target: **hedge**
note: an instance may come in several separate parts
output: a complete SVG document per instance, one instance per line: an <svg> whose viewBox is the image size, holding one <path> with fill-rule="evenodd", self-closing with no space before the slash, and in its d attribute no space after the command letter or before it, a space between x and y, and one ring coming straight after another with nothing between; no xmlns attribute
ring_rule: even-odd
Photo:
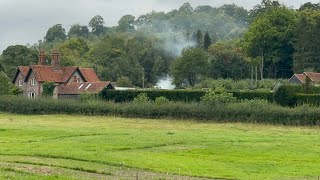
<svg viewBox="0 0 320 180"><path fill-rule="evenodd" d="M39 99L35 100L12 97L0 97L0 111L21 114L71 114L94 115L105 115L129 117L150 118L170 118L186 120L186 119L203 120L214 122L231 122L254 123L274 124L293 125L307 125L309 126L320 125L320 108L317 107L301 106L293 108L289 108L280 106L260 100L246 101L235 103L223 104L216 106L210 106L200 103L190 103L172 102L160 105L148 102L144 103L114 103L108 102L84 103L68 100L60 101L49 99Z"/></svg>
<svg viewBox="0 0 320 180"><path fill-rule="evenodd" d="M316 106L320 106L320 94L303 94L299 93L295 95L296 100L298 105L307 104Z"/></svg>
<svg viewBox="0 0 320 180"><path fill-rule="evenodd" d="M274 93L272 92L268 92L252 91L231 91L229 92L233 94L234 98L235 97L239 100L248 100L259 99L266 100L270 102L274 102L274 97L273 99Z"/></svg>
<svg viewBox="0 0 320 180"><path fill-rule="evenodd" d="M207 91L199 90L127 90L123 91L117 90L105 90L99 95L104 99L109 101L120 102L129 102L133 100L137 95L142 93L146 93L149 98L154 101L157 97L164 97L171 101L188 102L193 102L191 101L199 102L203 96L204 96ZM244 91L243 91L228 91L228 93L233 93L233 96L240 100L244 100L261 99L268 100L269 102L273 102L273 93L271 92Z"/></svg>
<svg viewBox="0 0 320 180"><path fill-rule="evenodd" d="M109 101L120 102L128 102L133 101L133 100L137 95L142 93L146 93L149 98L154 101L157 97L164 97L171 101L190 102L192 101L199 102L201 98L206 92L207 91L197 90L123 90L125 91L119 90L105 90L100 93L100 96L104 99Z"/></svg>

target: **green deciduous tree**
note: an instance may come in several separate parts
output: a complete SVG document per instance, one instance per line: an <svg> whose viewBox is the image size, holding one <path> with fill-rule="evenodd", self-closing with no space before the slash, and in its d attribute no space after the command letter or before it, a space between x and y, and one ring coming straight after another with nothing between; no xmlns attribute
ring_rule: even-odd
<svg viewBox="0 0 320 180"><path fill-rule="evenodd" d="M267 76L267 77L274 78L286 78L292 76L292 58L294 50L293 48L294 32L295 27L296 23L296 14L292 10L282 7L280 8L276 8L256 18L254 22L251 25L248 31L244 37L244 48L247 54L251 57L261 57L262 60L260 69L261 75L262 80L265 76L265 71Z"/></svg>
<svg viewBox="0 0 320 180"><path fill-rule="evenodd" d="M3 67L4 72L5 72L8 77L13 78L15 74L16 70L18 66L26 66L30 65L35 64L38 62L38 54L37 50L28 48L25 46L20 45L16 45L14 46L10 46L5 49L2 54L0 58L0 63Z"/></svg>
<svg viewBox="0 0 320 180"><path fill-rule="evenodd" d="M44 39L46 40L44 41L51 42L59 40L65 40L67 36L66 37L66 32L64 28L63 28L61 24L57 24L49 28Z"/></svg>
<svg viewBox="0 0 320 180"><path fill-rule="evenodd" d="M106 31L106 27L104 27L104 23L105 23L103 18L101 17L103 16L97 15L95 16L91 19L89 23L89 27L93 28L92 29L92 33L97 36L103 35Z"/></svg>
<svg viewBox="0 0 320 180"><path fill-rule="evenodd" d="M204 77L207 73L207 69L209 64L208 61L208 56L206 52L203 49L199 48L193 48L189 47L184 49L181 56L173 61L171 72L173 76L174 80L174 84L178 85L176 86L187 85L194 86L197 81L202 77Z"/></svg>
<svg viewBox="0 0 320 180"><path fill-rule="evenodd" d="M212 45L209 49L209 53L211 56L210 68L210 72L209 76L216 79L221 78L240 79L244 79L249 77L250 67L246 59L237 47L237 43L232 41L230 42L220 42Z"/></svg>
<svg viewBox="0 0 320 180"><path fill-rule="evenodd" d="M0 71L0 95L10 95L8 94L13 95L19 94L23 91L17 87L16 87L12 84L10 79L4 72Z"/></svg>
<svg viewBox="0 0 320 180"><path fill-rule="evenodd" d="M320 71L320 58L319 54L320 40L320 34L319 30L320 26L320 12L308 9L307 10L300 12L300 16L295 33L296 37L294 45L295 49L294 58L294 68L295 72L299 72L300 73L308 69L312 69L316 71Z"/></svg>
<svg viewBox="0 0 320 180"><path fill-rule="evenodd" d="M135 21L135 17L131 15L126 15L122 17L118 22L118 31L123 32L133 32L135 29L134 25Z"/></svg>
<svg viewBox="0 0 320 180"><path fill-rule="evenodd" d="M68 36L69 38L74 37L80 37L85 38L85 39L89 37L89 28L86 26L82 26L78 24L74 24L74 26L73 24L68 32Z"/></svg>

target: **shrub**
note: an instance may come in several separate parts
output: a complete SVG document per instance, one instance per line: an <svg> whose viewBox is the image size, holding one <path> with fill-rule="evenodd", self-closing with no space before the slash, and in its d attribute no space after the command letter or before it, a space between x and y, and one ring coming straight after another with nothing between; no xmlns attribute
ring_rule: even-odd
<svg viewBox="0 0 320 180"><path fill-rule="evenodd" d="M296 105L297 104L297 100L295 94L296 94L296 90L290 86L280 86L276 92L275 91L274 98L275 102L280 105L285 106L290 106L292 107Z"/></svg>
<svg viewBox="0 0 320 180"><path fill-rule="evenodd" d="M136 103L145 103L150 101L150 100L147 94L145 93L141 93L139 94L138 95L138 96L134 98L133 102Z"/></svg>
<svg viewBox="0 0 320 180"><path fill-rule="evenodd" d="M213 90L209 91L201 98L201 102L205 104L211 105L215 106L216 105L227 103L232 103L236 101L236 98L232 96L234 95L231 93L215 93L216 92L212 91Z"/></svg>
<svg viewBox="0 0 320 180"><path fill-rule="evenodd" d="M43 90L42 95L45 96L49 96L47 97L52 96L53 96L53 94L55 87L55 83L53 82L45 82L45 84L44 82L42 86Z"/></svg>
<svg viewBox="0 0 320 180"><path fill-rule="evenodd" d="M162 97L157 97L155 100L155 104L157 105L161 105L166 104L170 102L166 97L160 96Z"/></svg>

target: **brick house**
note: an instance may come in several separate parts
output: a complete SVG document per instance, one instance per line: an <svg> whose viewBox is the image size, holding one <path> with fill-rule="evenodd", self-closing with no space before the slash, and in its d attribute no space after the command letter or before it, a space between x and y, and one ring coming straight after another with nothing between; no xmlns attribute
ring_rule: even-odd
<svg viewBox="0 0 320 180"><path fill-rule="evenodd" d="M62 67L60 64L60 54L55 50L51 54L52 57L51 61L51 65L46 65L45 55L45 51L40 51L39 56L39 60L37 65L25 66L19 66L12 82L23 90L23 96L31 98L35 98L42 95L42 87L43 83L47 82L51 82L55 83L53 97L58 99L69 98L78 98L80 94L85 93L98 93L106 88L110 89L114 89L113 85L109 82L100 80L92 68L81 68L76 66Z"/></svg>

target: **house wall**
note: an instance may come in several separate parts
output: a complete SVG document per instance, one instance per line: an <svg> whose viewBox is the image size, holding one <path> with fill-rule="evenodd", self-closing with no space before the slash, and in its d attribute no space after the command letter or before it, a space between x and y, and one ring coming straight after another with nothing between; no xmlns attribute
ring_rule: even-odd
<svg viewBox="0 0 320 180"><path fill-rule="evenodd" d="M35 80L35 84L36 85L32 85L31 82L33 78L35 79L35 76L33 72L32 71L29 77L26 82L24 82L25 84L24 91L23 95L25 96L29 96L29 93L34 92L36 96L38 96L42 94L42 83L40 83Z"/></svg>
<svg viewBox="0 0 320 180"><path fill-rule="evenodd" d="M17 79L16 77L14 84L16 84L14 85L22 89L23 93L26 91L26 83L24 81L24 77L21 73L20 71L18 75L17 74ZM22 80L22 86L19 86L19 80Z"/></svg>
<svg viewBox="0 0 320 180"><path fill-rule="evenodd" d="M302 84L302 82L295 76L293 76L290 80L289 78L289 83L296 84Z"/></svg>
<svg viewBox="0 0 320 180"><path fill-rule="evenodd" d="M77 71L75 72L74 73L68 81L67 83L75 83L77 78L79 81L78 83L83 83L84 81L84 80Z"/></svg>

